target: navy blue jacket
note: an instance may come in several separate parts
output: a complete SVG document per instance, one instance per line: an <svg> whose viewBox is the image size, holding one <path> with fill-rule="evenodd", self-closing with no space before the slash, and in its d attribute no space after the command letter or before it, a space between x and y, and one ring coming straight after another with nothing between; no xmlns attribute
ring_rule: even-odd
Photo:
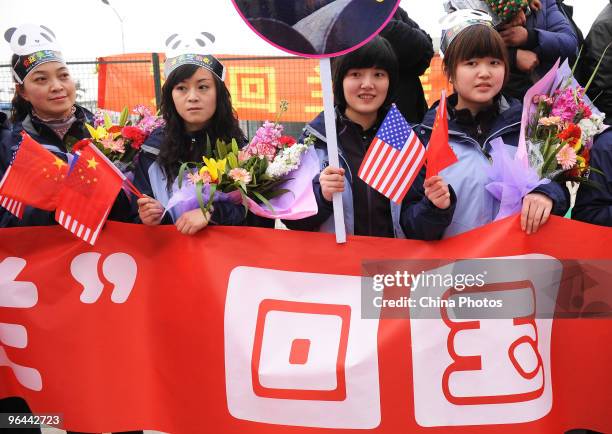
<svg viewBox="0 0 612 434"><path fill-rule="evenodd" d="M451 200L452 204L448 209L442 210L436 207L426 198L419 199L421 205L415 210L413 216L415 224L409 227L400 226L400 214L402 209L390 201L392 224L396 238L406 238L427 240L439 238L444 229L451 221L454 209L455 198L453 192ZM349 146L362 146L353 143L362 139L341 116L337 115L336 123L340 164L345 171L345 190L342 196L346 229L349 234L353 234L354 222L354 214L352 192L352 186L357 173L352 173L344 154L344 150ZM313 179L313 189L318 207L318 214L301 220L289 221L284 222L290 229L332 232L334 227L332 203L327 201L322 194L318 174ZM328 163L327 149L323 112L305 128L301 141L311 133L316 137L315 146L323 170ZM411 200L408 195L403 199L403 205ZM422 185L424 180L416 180Z"/></svg>
<svg viewBox="0 0 612 434"><path fill-rule="evenodd" d="M151 172L160 166L157 165L157 158L165 136L165 127L160 127L153 131L143 144L135 166L134 177L134 185L141 193L159 200L154 193L155 187L167 189L164 181L164 185L152 186L151 176ZM214 206L211 223L223 225L243 225L245 218L245 211L243 205L226 202L216 202ZM135 200L132 206L132 221L141 223L138 213L138 208ZM201 146L205 136L206 135L201 132L191 138ZM166 213L161 224L174 224L170 213Z"/></svg>
<svg viewBox="0 0 612 434"><path fill-rule="evenodd" d="M501 98L500 111L493 120L489 135L486 139L482 148L478 141L469 135L464 126L458 123L453 119L449 119L449 143L460 161L443 170L440 175L446 180L453 189L457 197L456 208L451 222L441 230L439 224L433 224L420 218L425 207L430 206L425 199L423 185L425 169L421 171L404 200L401 215L402 228L407 233L420 232L424 239L437 239L454 235L475 228L493 221L499 205L484 189L488 179L483 170L490 162L488 155L491 149L490 142L497 137L502 138L508 147L516 147L518 143L522 107L518 100ZM552 182L538 187L533 191L544 194L553 200L552 214L564 215L569 205L569 193L564 185ZM430 111L426 114L423 123L413 128L424 145L428 145L439 102L436 102ZM456 94L449 97L449 105L456 99Z"/></svg>
<svg viewBox="0 0 612 434"><path fill-rule="evenodd" d="M530 14L527 18L525 26L529 33L528 41L525 46L519 48L533 51L538 56L539 64L535 71L538 76L543 76L552 66L557 59L575 58L578 48L578 39L568 19L559 9L555 0L542 0L542 8ZM518 70L515 66L516 48L509 48L509 54L512 67L509 80L504 89L504 93L516 98L522 98L527 89L533 84L530 74Z"/></svg>
<svg viewBox="0 0 612 434"><path fill-rule="evenodd" d="M577 193L575 205L572 212L572 218L578 220L604 226L612 226L612 128L610 128L597 136L591 149L590 162L591 166L603 172L603 174L592 172L590 173L589 180L599 185L599 188L581 183Z"/></svg>
<svg viewBox="0 0 612 434"><path fill-rule="evenodd" d="M21 142L21 132L25 130L32 138L58 157L67 162L67 146L81 139L90 137L84 123L93 124L93 114L85 108L77 105L75 115L77 119L70 128L62 140L47 126L29 115L22 121L17 122L12 126L10 137L0 145L0 178L3 176ZM6 210L0 208L0 227L31 226L45 226L57 224L54 217L56 213L31 207L25 207L22 219L18 219ZM129 221L130 211L129 200L122 190L118 196L109 214L108 219L119 221Z"/></svg>

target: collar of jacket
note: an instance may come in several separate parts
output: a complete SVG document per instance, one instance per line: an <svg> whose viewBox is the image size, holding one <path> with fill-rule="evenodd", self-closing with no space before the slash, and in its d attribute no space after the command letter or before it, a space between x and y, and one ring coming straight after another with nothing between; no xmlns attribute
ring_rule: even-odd
<svg viewBox="0 0 612 434"><path fill-rule="evenodd" d="M35 136L39 135L45 137L59 140L53 131L45 124L29 114L20 122L16 122L14 126L14 131L19 132L22 130L26 131L31 136ZM76 109L75 113L76 121L82 124L88 123L93 125L94 116L90 111L83 107L75 104Z"/></svg>
<svg viewBox="0 0 612 434"><path fill-rule="evenodd" d="M495 133L508 126L518 123L520 124L522 112L522 105L518 100L502 95L499 101L499 114L491 127L491 132L490 136L494 136ZM439 101L437 101L430 109L425 116L421 125L427 129L432 130ZM448 125L449 129L449 135L464 136L461 128L454 119L449 119ZM449 97L449 104L456 105L457 94L453 94Z"/></svg>
<svg viewBox="0 0 612 434"><path fill-rule="evenodd" d="M307 125L304 129L307 133L311 134L324 143L327 143L325 129L324 112L321 112L316 118ZM361 131L364 131L361 126L348 119L340 110L336 105L335 109L336 129L337 136L339 137L346 133L347 129L352 125ZM385 116L379 116L372 128L378 128ZM342 153L341 145L338 142L339 153ZM320 147L323 145L315 143L315 147Z"/></svg>

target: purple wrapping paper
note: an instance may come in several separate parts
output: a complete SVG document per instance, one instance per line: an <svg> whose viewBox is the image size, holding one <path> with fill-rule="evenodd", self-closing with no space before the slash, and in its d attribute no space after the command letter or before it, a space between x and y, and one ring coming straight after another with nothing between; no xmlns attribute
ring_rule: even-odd
<svg viewBox="0 0 612 434"><path fill-rule="evenodd" d="M500 137L491 141L492 150L491 153L493 164L486 171L491 182L486 185L487 191L500 202L500 208L495 220L499 220L506 217L517 213L521 211L523 197L538 186L550 182L550 179L540 179L536 171L528 166L525 166L521 160L512 159L506 150L506 145Z"/></svg>
<svg viewBox="0 0 612 434"><path fill-rule="evenodd" d="M274 212L250 199L247 205L250 211L259 216L273 219L278 218L292 220L296 220L315 215L318 211L315 197L312 188L312 178L319 173L319 162L314 148L310 147L302 156L299 168L289 173L286 177L291 178L279 187L290 191L270 200ZM194 186L188 182L184 182L181 189L178 189L178 183L174 182L172 195L166 207L166 211L173 209L172 213L178 217L185 212L199 207ZM230 201L237 204L241 203L241 195L237 190L230 193L215 192L213 202ZM209 198L209 185L204 185L203 190L203 199L206 204Z"/></svg>

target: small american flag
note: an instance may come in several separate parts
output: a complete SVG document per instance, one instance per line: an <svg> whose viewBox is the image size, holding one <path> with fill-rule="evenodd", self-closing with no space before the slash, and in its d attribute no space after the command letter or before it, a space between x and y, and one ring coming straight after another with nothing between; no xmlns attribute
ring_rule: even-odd
<svg viewBox="0 0 612 434"><path fill-rule="evenodd" d="M396 203L401 203L424 162L425 148L394 104L393 104L380 127L362 162L358 175L361 179L373 188Z"/></svg>

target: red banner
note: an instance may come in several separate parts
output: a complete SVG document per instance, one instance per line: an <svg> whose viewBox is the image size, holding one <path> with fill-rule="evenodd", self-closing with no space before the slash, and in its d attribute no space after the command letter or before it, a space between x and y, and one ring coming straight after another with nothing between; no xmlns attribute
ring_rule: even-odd
<svg viewBox="0 0 612 434"><path fill-rule="evenodd" d="M209 432L230 433L387 433L551 433L579 427L612 433L611 407L612 323L604 319L565 319L521 314L510 320L468 321L445 313L426 319L411 317L362 319L362 260L445 258L442 267L463 267L448 258L544 257L559 265L550 273L527 281L521 273L502 269L484 278L488 290L508 291L517 281L535 294L533 309L539 311L548 303L570 300L576 285L562 259L582 258L592 260L608 258L612 231L555 217L534 236L521 233L517 216L438 243L350 236L346 245L335 244L333 235L250 228L211 227L192 237L181 236L173 226L151 227L108 222L94 249L58 227L0 229L0 396L24 396L35 414L62 413L67 429L88 432L122 431L145 428L175 433ZM607 290L606 279L588 281L589 291ZM540 285L555 289L542 296Z"/></svg>

